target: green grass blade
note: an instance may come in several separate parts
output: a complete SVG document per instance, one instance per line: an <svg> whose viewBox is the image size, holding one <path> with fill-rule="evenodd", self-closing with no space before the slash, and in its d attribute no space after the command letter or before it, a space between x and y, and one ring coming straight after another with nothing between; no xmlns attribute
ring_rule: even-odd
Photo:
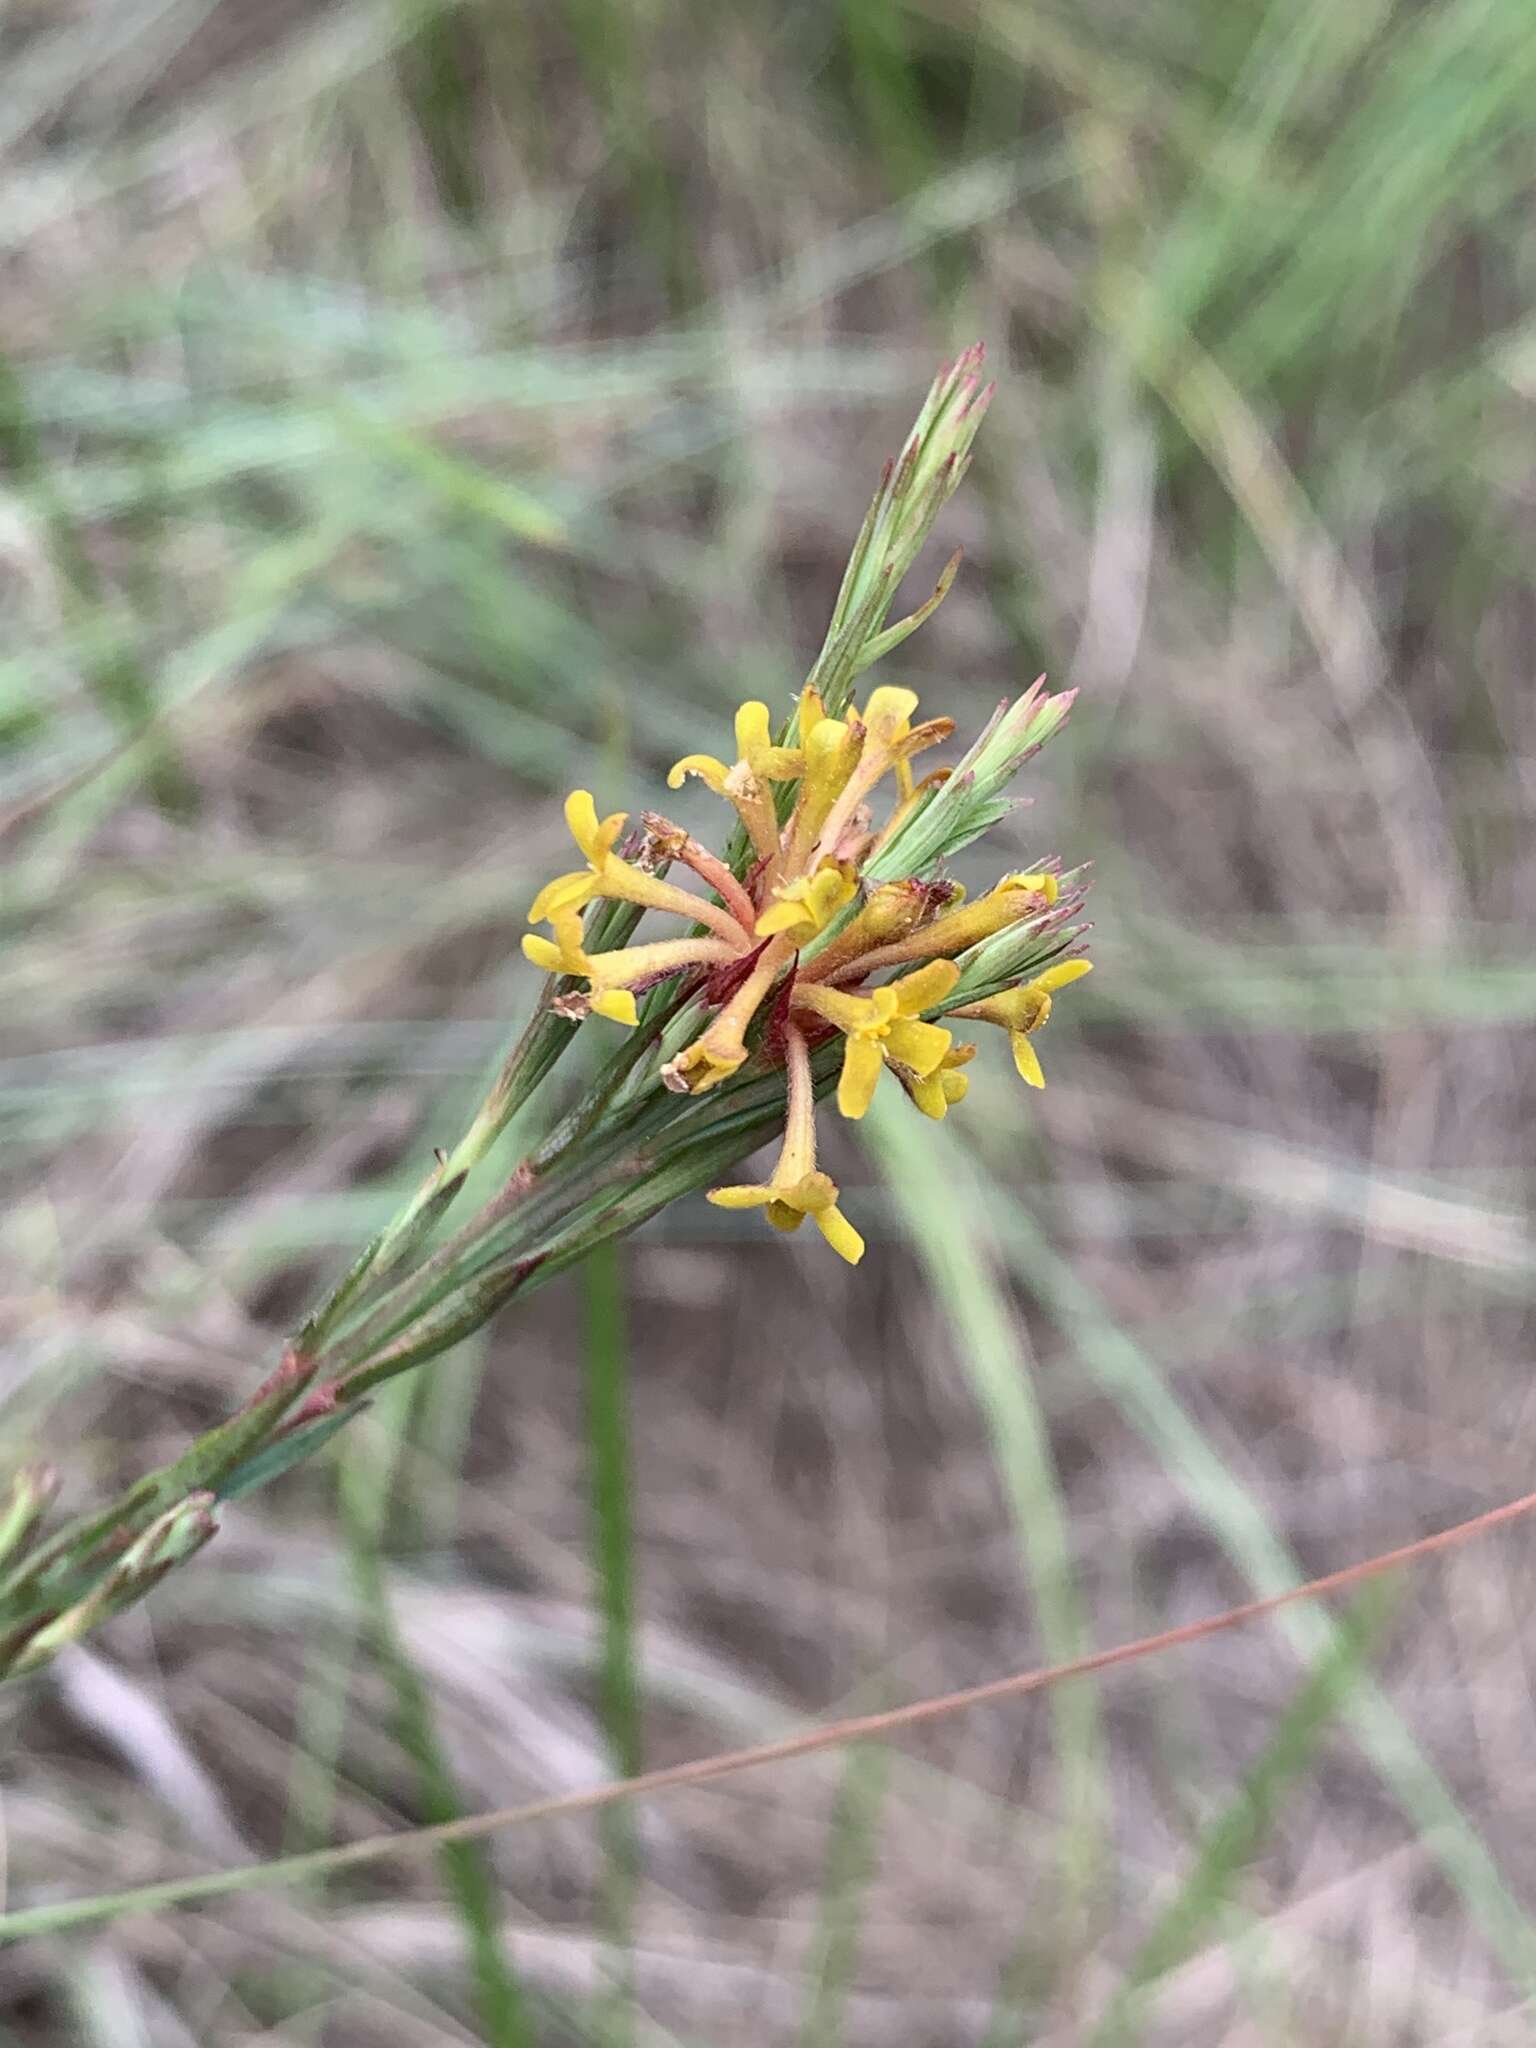
<svg viewBox="0 0 1536 2048"><path fill-rule="evenodd" d="M341 1488L344 1531L353 1578L374 1645L393 1692L398 1736L418 1775L421 1808L428 1824L455 1820L467 1812L441 1741L431 1696L412 1660L393 1616L379 1542L390 1489L380 1486L377 1469L354 1456L343 1463ZM500 1895L489 1846L472 1841L445 1843L438 1850L440 1865L463 1930L478 2014L489 2048L534 2048L538 2037L502 1940Z"/></svg>
<svg viewBox="0 0 1536 2048"><path fill-rule="evenodd" d="M1070 1535L1046 1426L1034 1384L1034 1363L1020 1316L1000 1279L989 1203L981 1184L947 1129L923 1118L887 1086L864 1121L863 1130L907 1229L915 1256L950 1324L955 1353L987 1425L996 1472L1018 1537L1044 1654L1053 1664L1069 1661L1091 1647L1083 1609L1073 1582ZM1096 1687L1084 1681L1052 1690L1051 1710L1063 1789L1059 1854L1066 1922L1081 1915L1106 1852L1108 1769Z"/></svg>
<svg viewBox="0 0 1536 2048"><path fill-rule="evenodd" d="M635 1617L635 1559L632 1470L629 1437L628 1354L622 1252L611 1241L594 1252L584 1264L586 1307L587 1422L590 1463L592 1553L602 1628L599 1692L602 1718L617 1775L632 1778L644 1768ZM639 1844L633 1816L626 1806L606 1810L598 1823L607 1861L602 1914L609 1940L622 1963L599 2014L602 2037L616 2046L633 2038L633 2017L628 1965L639 1864Z"/></svg>
<svg viewBox="0 0 1536 2048"><path fill-rule="evenodd" d="M856 1970L865 1900L877 1857L879 1823L889 1772L889 1752L883 1745L857 1744L850 1748L831 1821L819 1923L808 1971L808 1999L800 2036L800 2048L836 2048L843 2037L846 2003Z"/></svg>

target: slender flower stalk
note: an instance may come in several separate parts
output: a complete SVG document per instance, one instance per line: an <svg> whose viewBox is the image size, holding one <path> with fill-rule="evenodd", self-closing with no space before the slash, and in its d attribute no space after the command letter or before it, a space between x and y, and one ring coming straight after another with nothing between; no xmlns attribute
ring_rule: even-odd
<svg viewBox="0 0 1536 2048"><path fill-rule="evenodd" d="M1066 718L1071 695L1046 695L1042 679L1000 711L961 761L915 776L912 765L953 735L949 717L920 717L917 692L897 682L864 689L859 679L930 617L955 578L956 556L918 609L888 625L895 593L960 479L988 400L978 347L939 373L901 456L888 465L849 562L825 642L806 683L781 716L755 698L737 709L733 760L700 750L672 766L670 788L695 778L727 807L727 837L718 850L659 813L601 812L591 791L572 791L564 815L582 864L549 880L532 899L523 953L547 977L533 1014L464 1135L311 1313L246 1407L115 1499L47 1532L53 1475L29 1467L0 1492L0 1677L35 1669L202 1547L216 1533L221 1502L282 1474L320 1448L375 1387L446 1352L500 1309L680 1198L702 1191L721 1210L758 1210L777 1232L796 1232L808 1217L832 1253L856 1266L866 1248L818 1154L818 1102L857 1122L881 1087L899 1087L919 1115L940 1119L964 1098L977 1046L956 1032L973 1021L1005 1029L1022 1080L1044 1084L1035 1041L1059 993L1090 970L1080 952L1083 875L1042 859L968 900L946 864L1010 810L1009 783ZM454 1232L444 1233L447 1212L580 1031L595 1034L600 1055L584 1091ZM729 1179L740 1161L778 1134L779 1152L765 1181Z"/></svg>

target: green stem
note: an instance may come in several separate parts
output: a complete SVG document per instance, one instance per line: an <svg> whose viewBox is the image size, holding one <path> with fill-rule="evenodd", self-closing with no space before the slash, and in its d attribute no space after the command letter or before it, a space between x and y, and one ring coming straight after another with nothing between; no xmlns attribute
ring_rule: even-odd
<svg viewBox="0 0 1536 2048"><path fill-rule="evenodd" d="M342 1464L342 1510L354 1580L381 1662L394 1692L397 1733L418 1774L423 1818L429 1826L460 1820L466 1811L440 1738L429 1692L409 1654L392 1612L380 1550L381 1507L376 1474L351 1457ZM499 1892L487 1844L467 1841L443 1843L437 1857L464 1928L475 1999L488 2048L535 2048L536 2036L520 1987L503 1949Z"/></svg>

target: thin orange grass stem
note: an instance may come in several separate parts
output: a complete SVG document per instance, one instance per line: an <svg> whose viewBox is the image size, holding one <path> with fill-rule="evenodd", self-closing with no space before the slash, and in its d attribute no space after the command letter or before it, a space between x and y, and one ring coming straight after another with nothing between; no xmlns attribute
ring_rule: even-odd
<svg viewBox="0 0 1536 2048"><path fill-rule="evenodd" d="M99 1896L0 1915L0 1945L115 1916L289 1882L404 1853L429 1853L447 1843L476 1839L508 1827L591 1812L630 1799L703 1783L742 1771L873 1738L885 1738L991 1702L1025 1696L1072 1679L1089 1676L1246 1625L1304 1600L1325 1598L1508 1525L1536 1511L1536 1491L1454 1525L1285 1591L1241 1604L1199 1620L1058 1664L1017 1673L892 1709L845 1719L774 1741L709 1756L581 1791L416 1829L375 1836L337 1847Z"/></svg>

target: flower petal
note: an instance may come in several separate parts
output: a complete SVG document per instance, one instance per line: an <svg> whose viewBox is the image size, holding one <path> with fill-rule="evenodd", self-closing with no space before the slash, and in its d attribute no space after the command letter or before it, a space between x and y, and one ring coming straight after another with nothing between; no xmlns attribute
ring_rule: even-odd
<svg viewBox="0 0 1536 2048"><path fill-rule="evenodd" d="M769 711L766 704L758 700L751 700L740 705L735 713L734 726L738 757L755 768L754 756L769 750L772 746Z"/></svg>
<svg viewBox="0 0 1536 2048"><path fill-rule="evenodd" d="M1043 993L1051 994L1092 972L1093 963L1088 959L1076 958L1060 962L1048 968L1035 978L1031 986Z"/></svg>
<svg viewBox="0 0 1536 2048"><path fill-rule="evenodd" d="M890 685L878 687L872 691L861 716L865 728L872 736L888 745L904 731L919 701L917 693L909 689Z"/></svg>
<svg viewBox="0 0 1536 2048"><path fill-rule="evenodd" d="M884 1062L880 1043L872 1037L853 1035L846 1040L844 1060L837 1093L838 1108L844 1117L853 1120L862 1118L871 1104Z"/></svg>
<svg viewBox="0 0 1536 2048"><path fill-rule="evenodd" d="M949 1106L949 1098L944 1085L944 1077L937 1072L925 1078L919 1079L909 1084L910 1099L923 1114L935 1120L942 1120Z"/></svg>
<svg viewBox="0 0 1536 2048"><path fill-rule="evenodd" d="M865 1252L865 1241L835 1205L814 1213L814 1220L823 1237L837 1254L851 1264L858 1264Z"/></svg>
<svg viewBox="0 0 1536 2048"><path fill-rule="evenodd" d="M716 795L724 794L726 779L729 771L726 765L714 757L702 754L694 754L683 758L673 765L667 776L668 787L675 790L680 788L688 775L698 776Z"/></svg>
<svg viewBox="0 0 1536 2048"><path fill-rule="evenodd" d="M529 923L552 921L558 912L565 910L573 911L592 899L599 891L598 877L589 870L570 872L554 878L541 889L530 907L528 918Z"/></svg>
<svg viewBox="0 0 1536 2048"><path fill-rule="evenodd" d="M952 1043L952 1033L942 1027L914 1019L901 1018L891 1025L886 1041L890 1056L922 1078L938 1070Z"/></svg>
<svg viewBox="0 0 1536 2048"><path fill-rule="evenodd" d="M522 941L522 950L526 958L542 971L549 973L560 973L565 970L560 948L551 941L539 934L524 934Z"/></svg>
<svg viewBox="0 0 1536 2048"><path fill-rule="evenodd" d="M960 977L960 969L952 959L938 959L900 978L891 985L897 997L899 1012L904 1016L915 1017L944 999L953 989Z"/></svg>
<svg viewBox="0 0 1536 2048"><path fill-rule="evenodd" d="M819 928L804 902L785 896L757 917L754 934L759 937L768 937L778 933L794 933L808 940Z"/></svg>
<svg viewBox="0 0 1536 2048"><path fill-rule="evenodd" d="M1032 1087L1043 1089L1045 1082L1039 1058L1027 1034L1015 1031L1010 1038L1016 1069L1023 1080Z"/></svg>
<svg viewBox="0 0 1536 2048"><path fill-rule="evenodd" d="M746 1045L718 1040L711 1045L709 1031L674 1057L662 1070L663 1083L676 1092L699 1094L706 1092L731 1076L747 1059Z"/></svg>
<svg viewBox="0 0 1536 2048"><path fill-rule="evenodd" d="M1060 891L1058 877L1050 871L1012 873L1002 878L997 887L1001 889L1025 889L1042 896L1048 905L1054 905L1058 900Z"/></svg>
<svg viewBox="0 0 1536 2048"><path fill-rule="evenodd" d="M565 818L573 839L583 854L592 859L600 828L594 798L590 792L578 789L570 793L564 807Z"/></svg>
<svg viewBox="0 0 1536 2048"><path fill-rule="evenodd" d="M612 989L596 995L591 1002L592 1013L628 1027L635 1027L639 1022L636 1000L633 992L627 989Z"/></svg>
<svg viewBox="0 0 1536 2048"><path fill-rule="evenodd" d="M594 867L600 870L613 849L624 829L628 814L620 812L609 815L599 826L591 856Z"/></svg>
<svg viewBox="0 0 1536 2048"><path fill-rule="evenodd" d="M797 982L792 998L798 1006L823 1017L845 1033L853 1033L870 1027L880 1022L880 1014L874 1003L867 997L813 983Z"/></svg>

